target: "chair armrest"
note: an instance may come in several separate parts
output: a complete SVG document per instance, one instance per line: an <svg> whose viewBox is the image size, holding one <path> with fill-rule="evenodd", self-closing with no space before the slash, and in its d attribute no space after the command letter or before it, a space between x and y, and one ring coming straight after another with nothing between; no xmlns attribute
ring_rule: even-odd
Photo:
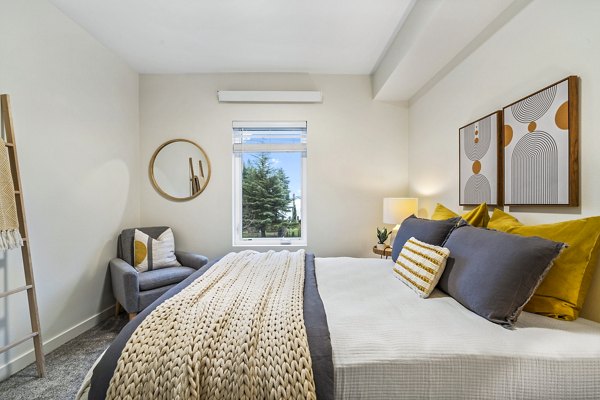
<svg viewBox="0 0 600 400"><path fill-rule="evenodd" d="M202 255L184 251L175 251L176 258L182 265L193 268L197 270L199 269L208 263L208 258Z"/></svg>
<svg viewBox="0 0 600 400"><path fill-rule="evenodd" d="M139 286L138 277L138 273L130 264L119 258L114 258L109 263L110 268L113 293L118 302L119 302L128 313L133 313L138 312Z"/></svg>

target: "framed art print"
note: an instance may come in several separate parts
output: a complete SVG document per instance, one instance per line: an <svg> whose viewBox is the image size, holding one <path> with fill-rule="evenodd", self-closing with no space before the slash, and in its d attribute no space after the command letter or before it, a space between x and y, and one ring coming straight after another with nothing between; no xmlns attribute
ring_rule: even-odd
<svg viewBox="0 0 600 400"><path fill-rule="evenodd" d="M502 205L502 173L500 152L502 148L500 144L500 129L502 125L502 111L497 111L459 129L459 205L477 205L483 202L492 205Z"/></svg>
<svg viewBox="0 0 600 400"><path fill-rule="evenodd" d="M579 206L578 137L578 77L570 76L527 97L507 106L503 109L504 121L503 135L504 155L504 192L506 205L554 205Z"/></svg>

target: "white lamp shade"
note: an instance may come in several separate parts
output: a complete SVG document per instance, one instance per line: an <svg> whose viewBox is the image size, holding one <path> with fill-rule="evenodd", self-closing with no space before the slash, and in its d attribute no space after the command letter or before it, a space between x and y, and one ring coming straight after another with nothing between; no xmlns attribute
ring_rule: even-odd
<svg viewBox="0 0 600 400"><path fill-rule="evenodd" d="M387 224L400 224L408 217L413 214L417 215L418 207L418 198L383 198L383 222Z"/></svg>

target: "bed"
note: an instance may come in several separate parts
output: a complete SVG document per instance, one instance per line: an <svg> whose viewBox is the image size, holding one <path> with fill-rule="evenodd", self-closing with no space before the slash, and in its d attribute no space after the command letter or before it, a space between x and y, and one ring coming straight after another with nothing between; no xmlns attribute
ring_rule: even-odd
<svg viewBox="0 0 600 400"><path fill-rule="evenodd" d="M306 255L305 316L318 398L353 399L483 399L599 399L600 392L600 324L583 319L567 322L523 312L513 330L494 324L469 311L452 298L436 290L428 299L420 299L406 286L392 276L393 260L340 257L332 258L316 258ZM212 266L208 265L167 293L125 327L119 336L90 372L80 392L80 398L100 398L97 388L107 384L112 372L107 364L135 328L158 305L183 288ZM324 328L318 315L326 316ZM306 306L314 308L308 317Z"/></svg>
<svg viewBox="0 0 600 400"><path fill-rule="evenodd" d="M390 260L350 258L316 258L316 274L327 317L332 342L336 399L418 399L600 399L600 324L583 319L570 322L557 320L525 312L518 319L516 329L510 330L489 322L463 307L452 298L436 290L428 299L421 299L400 282L391 276L394 263Z"/></svg>

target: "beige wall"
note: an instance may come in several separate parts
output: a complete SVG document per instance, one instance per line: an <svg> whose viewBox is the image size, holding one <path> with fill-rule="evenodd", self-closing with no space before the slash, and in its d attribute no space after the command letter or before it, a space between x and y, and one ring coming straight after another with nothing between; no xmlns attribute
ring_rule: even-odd
<svg viewBox="0 0 600 400"><path fill-rule="evenodd" d="M105 263L115 254L115 237L122 227L165 224L174 227L179 248L200 251L212 258L231 251L232 178L231 127L232 120L308 120L308 249L321 256L370 256L376 226L382 226L382 197L412 195L420 196L423 215L428 215L437 200L458 210L458 185L457 128L569 74L581 75L581 151L582 199L580 208L506 208L526 223L540 223L600 214L600 187L594 179L600 163L595 151L600 148L599 128L600 53L596 50L600 29L595 17L600 14L600 3L593 0L570 2L555 0L535 1L407 109L400 105L372 101L369 77L295 74L152 75L139 76L135 72L47 2L40 0L18 1L0 0L0 92L11 93L46 351L51 350L96 323L113 302ZM164 199L151 187L146 170L153 151L164 141L177 137L192 139L206 149L214 171L208 189L193 201L178 203ZM216 90L323 90L323 104L219 104L216 99ZM0 300L0 347L29 332L25 295ZM0 255L0 291L23 284L19 252ZM29 343L0 356L0 378L32 361ZM583 315L600 321L600 273L596 277Z"/></svg>
<svg viewBox="0 0 600 400"><path fill-rule="evenodd" d="M173 138L187 138L195 141L205 149L212 163L212 178L206 190L197 198L189 202L175 203L162 198L151 186L147 174L141 175L141 220L147 225L165 224L174 227L178 247L202 252L211 257L221 256L232 249L232 120L308 120L308 249L321 256L369 256L374 243L376 226L382 226L382 197L406 195L408 178L406 170L407 149L406 144L407 111L404 107L372 100L369 77L295 74L229 74L225 75L141 75L140 82L141 169L145 172L152 153L162 143ZM324 99L323 104L220 104L216 97L217 90L322 90Z"/></svg>
<svg viewBox="0 0 600 400"><path fill-rule="evenodd" d="M136 225L139 221L139 175L138 75L124 63L46 1L36 0L21 1L0 0L0 93L11 94L37 290L45 350L49 351L97 323L101 312L114 303L107 276L107 261L116 253L115 236L123 226ZM26 296L19 294L0 300L0 347L30 332ZM22 285L24 280L20 252L14 250L0 256L0 291ZM0 379L32 361L30 341L0 356Z"/></svg>
<svg viewBox="0 0 600 400"><path fill-rule="evenodd" d="M504 207L525 223L532 224L556 221L600 214L600 186L598 182L600 138L600 96L600 54L598 50L600 2L593 0L581 0L568 2L557 0L536 0L500 30L421 98L411 103L409 114L410 121L409 156L410 192L420 197L424 215L430 212L437 201L458 210L458 127L485 115L569 75L580 75L581 111L580 151L581 171L581 208ZM600 273L596 273L592 288L584 309L584 316L600 321Z"/></svg>

